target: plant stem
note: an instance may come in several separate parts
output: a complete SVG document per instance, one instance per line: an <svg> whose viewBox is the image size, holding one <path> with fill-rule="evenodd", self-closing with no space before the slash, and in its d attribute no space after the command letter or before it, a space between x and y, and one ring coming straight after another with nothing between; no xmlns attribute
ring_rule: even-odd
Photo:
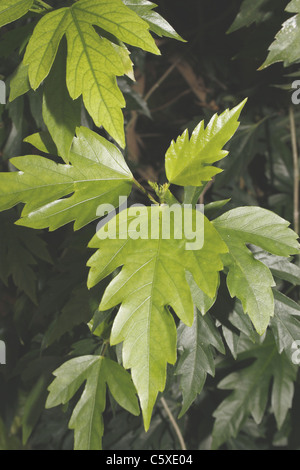
<svg viewBox="0 0 300 470"><path fill-rule="evenodd" d="M35 0L35 3L39 5L47 10L52 10L52 7L43 1L41 0Z"/></svg>
<svg viewBox="0 0 300 470"><path fill-rule="evenodd" d="M109 345L109 342L107 341L106 340L103 344L102 349L100 355L101 356L105 356L106 351Z"/></svg>
<svg viewBox="0 0 300 470"><path fill-rule="evenodd" d="M159 79L150 89L144 97L144 100L147 102L152 95L160 86L171 73L176 67L181 60L181 58L178 58L166 71Z"/></svg>
<svg viewBox="0 0 300 470"><path fill-rule="evenodd" d="M161 402L165 410L177 436L182 450L187 450L187 448L184 439L180 430L177 424L175 419L172 414L164 398L162 396L161 398Z"/></svg>
<svg viewBox="0 0 300 470"><path fill-rule="evenodd" d="M294 230L299 234L299 163L297 143L296 129L294 111L292 104L289 109L290 124L291 132L292 151L293 155L294 179L294 213L293 211L294 217Z"/></svg>
<svg viewBox="0 0 300 470"><path fill-rule="evenodd" d="M150 199L150 201L157 205L159 204L145 188L134 178L133 181L134 183L140 190L144 194Z"/></svg>

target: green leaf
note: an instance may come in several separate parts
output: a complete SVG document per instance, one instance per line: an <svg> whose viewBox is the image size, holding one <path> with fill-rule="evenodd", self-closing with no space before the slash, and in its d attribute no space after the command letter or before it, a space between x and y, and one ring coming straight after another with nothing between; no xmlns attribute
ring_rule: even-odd
<svg viewBox="0 0 300 470"><path fill-rule="evenodd" d="M166 154L166 172L168 180L172 183L184 186L200 186L205 182L210 181L214 176L222 171L221 169L211 165L227 156L228 152L222 149L234 134L239 126L238 118L247 100L245 100L240 104L231 110L227 110L219 116L215 114L210 121L206 128L204 128L204 121L200 122L193 132L190 139L187 130L179 137L176 142L173 141Z"/></svg>
<svg viewBox="0 0 300 470"><path fill-rule="evenodd" d="M282 354L276 364L273 368L273 385L271 399L272 410L275 416L278 430L280 430L286 418L289 409L291 408L294 394L294 383L297 377L297 367L289 362L289 360L286 355Z"/></svg>
<svg viewBox="0 0 300 470"><path fill-rule="evenodd" d="M28 77L28 67L24 65L23 61L21 63L13 75L10 80L10 90L9 101L13 101L20 96L24 95L26 93L30 90L30 85Z"/></svg>
<svg viewBox="0 0 300 470"><path fill-rule="evenodd" d="M127 110L135 110L151 119L151 113L149 109L148 104L144 99L141 94L136 91L125 79L119 77L118 81L118 85L125 97L126 101L126 106Z"/></svg>
<svg viewBox="0 0 300 470"><path fill-rule="evenodd" d="M130 375L118 364L111 360L100 356L85 356L73 359L64 364L53 373L57 377L49 387L49 394L46 405L47 409L62 404L66 404L75 394L84 382L86 382L84 390L77 404L74 409L69 423L69 427L75 430L75 450L101 450L102 446L103 426L103 422L102 413L104 412L106 403L106 383L116 401L125 409L135 415L139 415L139 409L134 387L131 381Z"/></svg>
<svg viewBox="0 0 300 470"><path fill-rule="evenodd" d="M204 212L210 219L216 217L220 211L231 199L226 199L224 200L219 200L211 202L212 203L205 204L204 211Z"/></svg>
<svg viewBox="0 0 300 470"><path fill-rule="evenodd" d="M22 418L22 441L24 446L26 444L34 428L37 423L40 416L44 409L47 396L47 388L49 384L49 375L43 373L34 385L29 394L27 398L24 406L24 410Z"/></svg>
<svg viewBox="0 0 300 470"><path fill-rule="evenodd" d="M245 336L253 343L259 343L261 340L261 338L255 330L249 316L245 315L241 302L238 300L236 300L233 307L228 316L227 312L222 316L217 315L219 321L221 322L223 335L227 345L234 359L236 360L238 354L240 340L242 342ZM220 307L222 310L222 301L219 300Z"/></svg>
<svg viewBox="0 0 300 470"><path fill-rule="evenodd" d="M181 37L163 17L153 10L157 5L149 1L145 0L123 0L124 5L125 4L134 11L149 24L150 30L156 34L161 37L163 36L171 38L182 41L184 41Z"/></svg>
<svg viewBox="0 0 300 470"><path fill-rule="evenodd" d="M284 62L284 66L286 67L299 60L299 55L298 46L300 38L300 0L292 0L286 8L286 11L290 13L298 13L283 23L282 28L275 37L275 41L271 45L269 49L269 53L265 62L261 65L260 70L265 68L276 62Z"/></svg>
<svg viewBox="0 0 300 470"><path fill-rule="evenodd" d="M204 318L195 308L194 319L192 327L187 326L181 322L178 331L178 348L184 350L178 362L176 369L176 374L181 376L180 382L180 386L183 396L183 404L178 418L182 417L186 412L194 401L198 394L201 392L206 380L207 373L213 376L215 375L215 369L213 351L212 345L224 354L225 350L221 337L212 320L207 313Z"/></svg>
<svg viewBox="0 0 300 470"><path fill-rule="evenodd" d="M236 333L230 329L224 326L222 326L222 332L226 343L234 359L237 359L238 344L239 342L240 336Z"/></svg>
<svg viewBox="0 0 300 470"><path fill-rule="evenodd" d="M74 327L83 323L87 323L91 318L93 314L93 311L90 304L91 297L85 285L83 286L76 287L71 294L70 298L63 308L60 314L50 325L43 338L42 347L45 348L49 347L54 341L58 341L63 335L69 332L70 333Z"/></svg>
<svg viewBox="0 0 300 470"><path fill-rule="evenodd" d="M37 258L50 263L52 262L47 248L45 242L41 239L39 234L21 227L16 227L13 223L15 218L9 214L0 214L0 257L1 261L0 266L0 278L6 285L11 275L15 285L22 291L26 293L32 301L36 303L36 275L33 268L37 263Z"/></svg>
<svg viewBox="0 0 300 470"><path fill-rule="evenodd" d="M186 274L186 279L188 283L190 288L193 301L194 304L203 316L207 313L214 304L216 300L217 294L212 298L205 294L202 289L198 286L193 277L188 271Z"/></svg>
<svg viewBox="0 0 300 470"><path fill-rule="evenodd" d="M264 263L271 270L272 274L278 278L289 282L295 285L300 285L300 267L292 263L290 258L282 257L281 256L271 255L264 250L259 249L255 247L251 248L251 250L254 254L255 258Z"/></svg>
<svg viewBox="0 0 300 470"><path fill-rule="evenodd" d="M20 441L19 442L19 438L14 435L11 435L8 430L6 425L0 416L0 450L6 450L4 451L11 450L24 450Z"/></svg>
<svg viewBox="0 0 300 470"><path fill-rule="evenodd" d="M75 220L74 229L79 229L97 218L97 209L100 204L111 204L117 208L119 204L119 196L128 196L131 190L132 176L121 153L117 148L102 137L86 128L81 127L77 131L77 138L75 138L70 156L71 165L57 164L46 158L32 155L12 159L13 165L22 171L18 172L6 173L0 173L1 194L0 199L0 209L5 210L21 202L25 203L21 218L17 223L24 226L35 228L47 228L54 230L70 222ZM62 196L71 196L66 199Z"/></svg>
<svg viewBox="0 0 300 470"><path fill-rule="evenodd" d="M254 23L258 23L263 21L270 16L270 12L263 10L266 4L270 0L244 0L241 7L240 11L235 19L233 23L227 32L231 33L243 27L247 27Z"/></svg>
<svg viewBox="0 0 300 470"><path fill-rule="evenodd" d="M10 28L6 31L3 30L1 33L0 44L0 57L5 58L9 58L17 50L21 54L29 39L31 35L34 28L34 23L32 22L24 25L20 25L16 28Z"/></svg>
<svg viewBox="0 0 300 470"><path fill-rule="evenodd" d="M244 312L248 314L252 321L258 333L262 335L265 331L274 312L274 304L273 295L271 287L275 285L272 275L267 267L255 259L250 251L245 247L236 246L236 244L233 240L232 243L227 243L229 250L229 254L225 255L223 259L224 264L229 270L227 277L227 285L231 296L240 299L242 303Z"/></svg>
<svg viewBox="0 0 300 470"><path fill-rule="evenodd" d="M271 326L279 353L285 351L291 362L294 350L293 346L295 342L299 340L300 336L300 306L294 301L283 294L275 290L274 292L275 302L275 314L271 321Z"/></svg>
<svg viewBox="0 0 300 470"><path fill-rule="evenodd" d="M30 136L26 137L23 141L30 144L42 152L54 155L58 154L57 153L57 149L55 144L48 131L41 131L43 132L36 133Z"/></svg>
<svg viewBox="0 0 300 470"><path fill-rule="evenodd" d="M190 234L171 233L168 239L162 231L163 220L167 220L168 206L159 206L131 208L120 213L98 232L89 245L92 248L100 248L87 263L91 267L87 285L91 287L123 265L121 272L116 276L106 289L100 305L100 310L107 310L121 303L120 309L113 323L111 341L113 345L123 342L123 362L125 369L130 368L133 380L138 392L143 412L145 429L149 428L152 411L158 392L164 390L166 377L166 363L174 364L176 360L176 329L174 320L167 306L172 307L180 319L191 327L194 318L192 296L185 276L187 271L191 273L197 283L207 296L214 297L218 286L219 278L218 272L222 267L219 254L228 250L210 223L200 211L197 216L203 221L205 234L204 243L202 249L186 250L186 243ZM151 238L154 222L161 221L159 229ZM135 229L140 232L137 239L130 238Z"/></svg>
<svg viewBox="0 0 300 470"><path fill-rule="evenodd" d="M279 427L281 426L292 404L293 390L293 383L296 379L297 372L297 368L291 364L285 354L278 355L273 339L269 335L263 343L257 347L249 346L249 340L244 340L244 347L240 349L239 359L251 358L255 357L256 359L252 365L237 372L232 373L221 381L217 387L227 390L234 390L219 406L214 413L215 421L213 432L213 439L212 448L217 449L224 443L231 438L235 438L250 414L258 425L261 422L268 402L270 384L273 377L274 379L272 394L272 407Z"/></svg>
<svg viewBox="0 0 300 470"><path fill-rule="evenodd" d="M72 142L76 129L81 123L81 104L80 100L73 100L71 99L66 86L66 76L65 53L64 48L60 47L53 66L44 86L43 105L43 118L50 134L58 149L58 153L67 164L69 161L69 154Z"/></svg>
<svg viewBox="0 0 300 470"><path fill-rule="evenodd" d="M217 218L213 223L230 250L223 258L224 264L229 270L227 281L228 288L232 297L236 296L241 300L244 310L250 317L258 333L263 334L269 323L270 319L274 314L274 301L271 287L275 284L269 268L255 258L245 244L253 244L279 256L287 256L299 252L299 245L297 241L298 235L288 228L289 223L270 211L257 207L242 207L230 211Z"/></svg>
<svg viewBox="0 0 300 470"><path fill-rule="evenodd" d="M7 106L8 108L9 116L12 122L11 129L3 150L2 155L4 159L10 158L16 156L20 154L23 137L27 124L23 117L24 109L24 101L23 97L20 97L10 104L9 102Z"/></svg>
<svg viewBox="0 0 300 470"><path fill-rule="evenodd" d="M70 7L56 10L44 15L36 27L26 50L24 63L29 66L29 78L32 88L36 89L48 75L52 66L62 38L66 34L68 45L67 70L67 85L71 98L75 100L81 95L87 109L97 126L103 126L107 131L123 148L125 143L122 108L126 105L123 96L117 85L116 76L132 75L132 66L128 51L122 42L138 47L155 54L160 54L148 29L148 24L120 0L112 0L108 2L104 0L79 0ZM100 28L104 32L99 35L93 26ZM106 34L114 36L113 42L106 38Z"/></svg>
<svg viewBox="0 0 300 470"><path fill-rule="evenodd" d="M0 7L0 27L1 27L18 19L25 15L34 3L34 0L2 0Z"/></svg>
<svg viewBox="0 0 300 470"><path fill-rule="evenodd" d="M229 315L228 319L231 324L238 330L245 335L254 343L259 342L260 337L254 329L249 317L245 315L241 303L236 300L233 311ZM243 336L241 335L238 337L240 338Z"/></svg>
<svg viewBox="0 0 300 470"><path fill-rule="evenodd" d="M219 217L212 222L218 231L223 233L224 237L229 240L233 237L238 238L245 243L252 244L262 248L268 252L279 256L283 256L287 257L292 254L296 254L300 253L300 244L297 242L298 236L294 231L289 228L290 223L271 211L258 207L241 207L229 211Z"/></svg>
<svg viewBox="0 0 300 470"><path fill-rule="evenodd" d="M69 8L62 8L49 13L42 17L35 29L28 44L23 61L25 66L28 66L28 72L31 86L35 91L41 83L48 75L54 62L56 54L58 50L60 42L65 33L65 29L69 22Z"/></svg>

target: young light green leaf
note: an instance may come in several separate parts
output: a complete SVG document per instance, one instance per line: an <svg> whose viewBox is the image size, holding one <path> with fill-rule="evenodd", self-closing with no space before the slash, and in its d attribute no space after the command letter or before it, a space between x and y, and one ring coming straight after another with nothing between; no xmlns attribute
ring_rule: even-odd
<svg viewBox="0 0 300 470"><path fill-rule="evenodd" d="M14 21L20 18L26 14L33 4L35 0L2 0L0 6L0 28L5 25Z"/></svg>
<svg viewBox="0 0 300 470"><path fill-rule="evenodd" d="M85 356L73 359L64 364L53 373L57 377L49 387L49 394L46 405L47 409L62 404L66 404L74 395L83 383L86 381L85 388L77 404L74 409L69 423L69 427L75 430L75 450L101 450L102 446L103 426L102 412L104 412L106 403L106 383L116 401L124 408L135 415L139 415L139 409L134 387L129 374L120 365L109 359L99 356Z"/></svg>
<svg viewBox="0 0 300 470"><path fill-rule="evenodd" d="M69 161L69 154L76 128L80 126L81 122L81 103L79 99L75 100L71 99L66 86L66 75L65 48L60 47L51 71L45 82L43 100L43 118L49 132L58 149L58 153L67 164Z"/></svg>
<svg viewBox="0 0 300 470"><path fill-rule="evenodd" d="M69 7L56 10L44 15L36 27L26 50L24 63L29 66L29 78L32 88L36 89L49 73L54 61L61 40L66 34L68 45L67 70L67 86L72 99L77 99L81 94L87 109L97 126L103 126L107 131L121 146L125 145L122 108L126 105L123 96L117 85L116 76L128 75L132 76L132 66L129 56L129 51L124 47L123 42L138 47L155 54L160 54L150 33L148 24L120 0L112 0L108 2L104 0L79 0ZM105 37L105 32L115 37L115 44ZM101 28L104 32L101 36L95 31L94 26Z"/></svg>
<svg viewBox="0 0 300 470"><path fill-rule="evenodd" d="M274 377L272 396L272 405L277 421L279 427L281 426L292 403L293 389L293 382L296 380L297 368L290 364L289 360L285 354L279 355L273 340L271 336L267 336L263 344L251 349L251 343L249 346L249 340L245 340L245 349L242 355L240 352L239 360L255 356L256 360L252 365L237 372L235 372L224 378L219 384L219 388L227 390L235 390L222 402L214 413L216 419L213 431L213 438L212 449L217 449L225 442L231 438L236 436L250 414L251 414L256 423L260 423L266 408L269 396L269 389L272 378Z"/></svg>
<svg viewBox="0 0 300 470"><path fill-rule="evenodd" d="M212 348L212 346L216 347L220 352L225 353L224 346L220 335L216 327L207 313L204 318L195 308L194 317L194 321L192 327L187 326L181 322L178 329L178 348L184 350L178 362L176 369L176 374L181 376L180 382L180 386L183 396L183 404L178 418L182 417L186 412L194 401L198 394L201 392L206 380L207 373L214 376L215 372L214 358Z"/></svg>
<svg viewBox="0 0 300 470"><path fill-rule="evenodd" d="M82 127L77 130L77 136L74 141L70 157L71 165L57 164L48 159L34 155L12 159L12 163L21 171L0 174L1 193L0 198L0 209L5 210L21 202L25 203L21 218L16 224L34 228L47 228L53 230L75 220L74 229L79 229L97 218L97 209L100 204L111 204L117 208L119 204L119 196L128 196L131 190L132 182L132 175L126 164L122 154L115 146L102 137L88 129Z"/></svg>
<svg viewBox="0 0 300 470"><path fill-rule="evenodd" d="M222 159L228 155L228 151L222 150L224 146L235 133L239 125L238 119L243 108L247 100L245 100L232 110L227 110L219 116L215 114L210 121L206 128L204 128L204 121L200 122L193 132L190 139L187 130L175 141L172 142L166 154L166 173L168 180L172 183L184 186L200 186L205 182L210 181L213 176L223 171L219 168L212 166L212 164Z"/></svg>
<svg viewBox="0 0 300 470"><path fill-rule="evenodd" d="M243 305L244 311L248 313L258 333L263 334L267 327L270 319L274 314L274 301L271 287L275 284L269 268L255 258L245 244L253 244L280 256L288 256L299 252L299 245L297 241L298 235L288 228L289 223L270 211L256 207L243 207L227 212L212 222L229 248L229 253L224 256L223 260L229 271L227 278L227 282L230 294L239 298Z"/></svg>
<svg viewBox="0 0 300 470"><path fill-rule="evenodd" d="M214 297L218 284L218 273L222 268L219 254L227 251L227 247L221 240L210 222L198 211L203 220L205 236L202 249L186 250L186 243L190 234L181 234L181 238L171 233L168 239L162 233L163 220L167 220L169 208L165 206L158 206L131 208L120 213L98 232L89 245L92 248L100 248L87 263L91 267L87 286L92 287L119 267L123 265L121 272L111 282L105 292L100 305L100 310L106 310L119 304L122 304L112 326L111 344L123 343L123 363L125 368L130 368L133 380L138 392L143 412L145 428L149 428L152 411L158 392L164 390L166 377L166 363L174 364L176 360L176 327L168 306L172 307L180 319L187 325L192 326L194 314L191 294L186 278L186 271L190 272L203 291L210 297ZM162 221L158 231L151 238L154 221ZM135 229L141 234L130 238Z"/></svg>
<svg viewBox="0 0 300 470"><path fill-rule="evenodd" d="M282 24L282 28L275 37L275 41L271 44L267 58L260 68L260 70L265 68L276 62L284 62L284 66L286 67L299 60L298 44L300 39L300 0L292 0L285 9L288 13L297 13Z"/></svg>

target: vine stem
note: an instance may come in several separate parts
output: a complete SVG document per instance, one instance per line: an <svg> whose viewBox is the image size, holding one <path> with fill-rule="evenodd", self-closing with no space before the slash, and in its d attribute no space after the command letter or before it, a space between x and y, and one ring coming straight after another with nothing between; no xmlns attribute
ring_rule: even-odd
<svg viewBox="0 0 300 470"><path fill-rule="evenodd" d="M187 448L184 439L177 423L170 410L170 409L165 400L162 396L160 400L167 415L177 436L180 443L181 449L182 450L187 450Z"/></svg>
<svg viewBox="0 0 300 470"><path fill-rule="evenodd" d="M294 219L294 229L296 233L299 233L299 163L297 143L296 128L295 121L294 110L292 105L290 105L289 112L290 121L291 135L292 150L293 156L294 178L294 213L293 211Z"/></svg>
<svg viewBox="0 0 300 470"><path fill-rule="evenodd" d="M150 200L152 202L156 205L159 205L158 201L156 201L148 191L134 178L133 177L133 181L136 186L140 189L140 191L144 193Z"/></svg>

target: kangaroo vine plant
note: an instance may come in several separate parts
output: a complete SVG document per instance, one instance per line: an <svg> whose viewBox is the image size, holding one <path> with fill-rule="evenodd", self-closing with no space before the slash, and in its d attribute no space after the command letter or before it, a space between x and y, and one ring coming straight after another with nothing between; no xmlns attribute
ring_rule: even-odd
<svg viewBox="0 0 300 470"><path fill-rule="evenodd" d="M154 198L134 177L120 149L125 147L123 111L125 101L117 77L127 76L134 80L134 72L129 50L130 46L155 54L161 54L151 33L184 41L154 9L156 5L146 0L79 0L55 7L39 0L3 0L0 4L0 27L26 17L19 30L18 44L21 61L9 82L11 103L31 90L41 90L44 129L25 138L35 149L34 154L10 158L10 171L0 173L0 211L6 211L21 203L23 207L16 225L53 231L73 222L75 231L99 219L98 206L109 204L116 208L129 197L134 187L149 195L149 206L121 209L97 232L88 245L94 252L88 262L88 288L99 287L99 310L89 322L90 332L98 337L101 346L96 354L73 357L53 372L55 378L49 387L46 407L50 408L71 402L73 407L69 427L75 431L75 449L101 449L104 430L102 415L106 407L107 391L120 406L137 416L141 407L145 430L149 430L153 410L159 394L165 392L167 373L179 377L182 401L179 417L184 415L203 388L207 375L215 374L214 351L225 354L223 335L209 313L217 298L222 271L232 298L236 298L235 323L244 335L239 345L239 359L252 359L251 365L225 377L218 386L233 391L216 409L212 448L216 449L238 432L250 413L257 423L261 421L267 405L269 388L272 381L271 404L279 430L291 406L297 369L290 357L291 342L283 333L296 318L286 313L286 306L295 311L297 305L278 290L273 277L277 259L293 267L291 256L300 254L298 236L284 219L268 210L253 205L230 210L215 218L213 210L223 208L228 201L218 201L204 207L204 215L196 209L197 200L207 184L222 170L217 163L229 154L224 148L238 129L240 116L246 101L213 116L206 126L202 120L190 134L187 130L171 144L165 155L166 184L162 186L149 182L156 194ZM194 235L192 228L180 238L173 233L165 238L160 224L155 237L142 236L154 218L161 221L167 208L176 203L188 208L192 216L200 217L204 231L203 246L186 249ZM278 36L264 67L277 60L292 61L294 56L283 57L280 42L284 40L284 30ZM82 123L84 109L97 127L102 126L109 136L110 141ZM243 7L231 31L251 23L250 17L243 20ZM35 256L47 260L47 249L37 240ZM182 187L182 198L179 202L172 193L173 187ZM292 1L288 12L300 11L300 2ZM138 228L139 237L128 237L133 227ZM107 278L104 293L101 282ZM25 430L25 442L31 431ZM9 220L6 230L12 230Z"/></svg>

